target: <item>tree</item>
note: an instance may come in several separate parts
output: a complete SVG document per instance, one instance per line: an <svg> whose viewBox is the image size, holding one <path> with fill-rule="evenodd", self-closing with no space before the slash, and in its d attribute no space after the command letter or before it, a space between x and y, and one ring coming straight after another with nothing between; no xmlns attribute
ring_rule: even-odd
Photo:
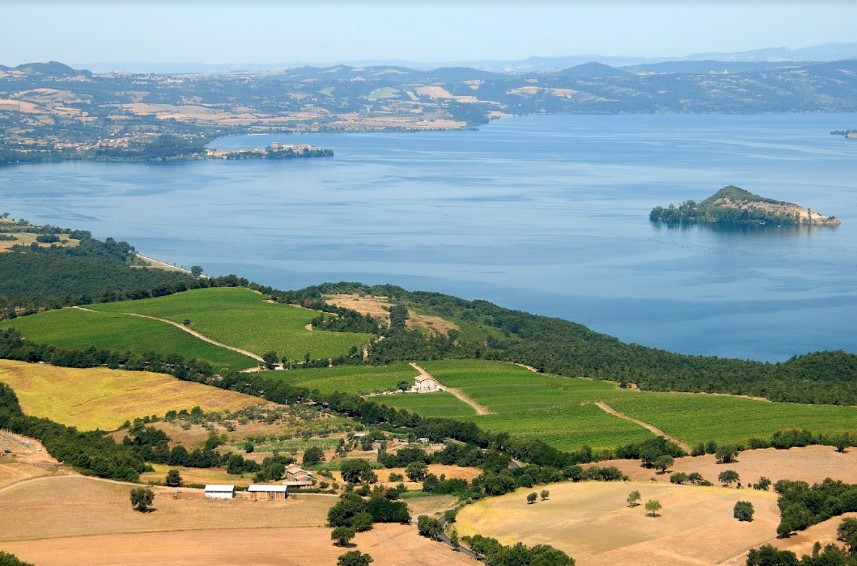
<svg viewBox="0 0 857 566"><path fill-rule="evenodd" d="M454 550L458 550L460 546L459 538L456 530L452 530L452 531L449 537L450 539L450 544Z"/></svg>
<svg viewBox="0 0 857 566"><path fill-rule="evenodd" d="M364 532L372 529L374 520L371 514L367 512L356 512L352 518L352 527L358 532Z"/></svg>
<svg viewBox="0 0 857 566"><path fill-rule="evenodd" d="M672 456L664 454L655 459L654 466L658 471L659 469L661 473L665 473L669 467L670 467L674 464L674 460Z"/></svg>
<svg viewBox="0 0 857 566"><path fill-rule="evenodd" d="M202 267L198 265L193 265L190 270L192 276L197 278L202 275L203 271L204 271Z"/></svg>
<svg viewBox="0 0 857 566"><path fill-rule="evenodd" d="M425 479L428 472L428 468L426 464L422 462L411 462L406 466L405 472L410 481L415 482L421 481Z"/></svg>
<svg viewBox="0 0 857 566"><path fill-rule="evenodd" d="M0 551L0 566L33 566L32 563L22 561L12 554L6 552Z"/></svg>
<svg viewBox="0 0 857 566"><path fill-rule="evenodd" d="M752 487L757 490L767 491L772 483L770 479L766 477L762 476L757 483L752 484Z"/></svg>
<svg viewBox="0 0 857 566"><path fill-rule="evenodd" d="M718 446L715 452L717 463L730 463L734 462L737 455L739 451L737 447L733 445L725 445L721 446Z"/></svg>
<svg viewBox="0 0 857 566"><path fill-rule="evenodd" d="M628 506L634 507L640 504L641 496L640 492L638 490L634 490L628 495L627 500Z"/></svg>
<svg viewBox="0 0 857 566"><path fill-rule="evenodd" d="M733 516L736 520L751 522L753 519L754 509L752 503L747 501L737 501L733 509Z"/></svg>
<svg viewBox="0 0 857 566"><path fill-rule="evenodd" d="M341 526L333 529L331 533L331 539L339 546L346 546L349 541L355 537L356 533L356 529L352 527Z"/></svg>
<svg viewBox="0 0 857 566"><path fill-rule="evenodd" d="M857 518L853 518L849 517L844 519L837 528L837 540L845 542L852 554L857 554Z"/></svg>
<svg viewBox="0 0 857 566"><path fill-rule="evenodd" d="M543 490L540 492L540 496L543 502L549 498L549 491L547 490Z"/></svg>
<svg viewBox="0 0 857 566"><path fill-rule="evenodd" d="M797 557L792 551L782 551L777 549L771 545L767 544L757 549L750 549L748 556L746 566L799 566L799 562Z"/></svg>
<svg viewBox="0 0 857 566"><path fill-rule="evenodd" d="M536 502L537 498L537 494L535 492L531 492L533 493L528 494L526 499L527 499L528 504L533 504Z"/></svg>
<svg viewBox="0 0 857 566"><path fill-rule="evenodd" d="M165 484L170 487L181 487L183 480L178 469L170 469L167 474L165 480Z"/></svg>
<svg viewBox="0 0 857 566"><path fill-rule="evenodd" d="M150 488L140 487L138 488L133 488L130 493L130 501L134 510L145 513L149 510L155 496L154 492Z"/></svg>
<svg viewBox="0 0 857 566"><path fill-rule="evenodd" d="M359 483L362 481L371 481L371 477L374 473L371 468L371 465L368 461L360 459L346 459L341 463L340 471L344 481L351 483ZM377 476L374 480L377 481Z"/></svg>
<svg viewBox="0 0 857 566"><path fill-rule="evenodd" d="M339 556L337 562L337 566L367 566L374 560L369 554L365 554L355 550L347 552Z"/></svg>
<svg viewBox="0 0 857 566"><path fill-rule="evenodd" d="M266 369L270 370L274 369L279 359L277 353L273 351L266 351L262 356L263 362Z"/></svg>
<svg viewBox="0 0 857 566"><path fill-rule="evenodd" d="M646 502L645 507L647 514L653 517L655 517L659 514L657 513L662 507L661 503L657 500L650 500Z"/></svg>
<svg viewBox="0 0 857 566"><path fill-rule="evenodd" d="M847 449L851 444L850 438L846 435L840 435L834 439L834 445L838 453L845 453Z"/></svg>
<svg viewBox="0 0 857 566"><path fill-rule="evenodd" d="M442 528L439 521L431 517L424 515L420 515L417 519L418 532L421 536L433 539L437 538L442 533Z"/></svg>
<svg viewBox="0 0 857 566"><path fill-rule="evenodd" d="M740 476L736 471L732 470L725 470L718 475L718 481L727 486L731 486L731 484L740 480Z"/></svg>
<svg viewBox="0 0 857 566"><path fill-rule="evenodd" d="M318 464L325 461L323 449L318 446L311 446L305 450L302 461L303 465L309 466Z"/></svg>

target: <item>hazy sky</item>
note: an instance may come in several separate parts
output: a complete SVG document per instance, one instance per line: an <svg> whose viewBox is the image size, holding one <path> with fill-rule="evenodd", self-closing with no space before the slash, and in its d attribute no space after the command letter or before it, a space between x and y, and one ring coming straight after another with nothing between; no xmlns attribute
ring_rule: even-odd
<svg viewBox="0 0 857 566"><path fill-rule="evenodd" d="M553 2L425 1L357 2L313 0L278 2L259 0L243 1L94 1L0 0L0 64L15 65L26 62L56 60L68 63L133 61L225 63L313 62L328 63L359 60L396 59L414 61L447 61L489 59L522 59L533 55L546 56L589 54L665 57L712 51L738 51L768 47L802 47L824 43L857 41L857 1L790 1L780 0L631 2L627 0Z"/></svg>

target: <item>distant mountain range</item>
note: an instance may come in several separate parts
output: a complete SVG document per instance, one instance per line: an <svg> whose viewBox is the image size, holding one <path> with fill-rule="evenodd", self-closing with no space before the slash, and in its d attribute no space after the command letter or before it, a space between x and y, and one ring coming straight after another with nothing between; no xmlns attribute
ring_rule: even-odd
<svg viewBox="0 0 857 566"><path fill-rule="evenodd" d="M420 70L429 70L445 67L467 67L491 72L524 74L556 71L592 62L596 62L614 67L632 67L636 69L645 66L681 62L718 61L728 63L759 64L761 69L767 64L822 62L851 59L857 59L857 43L829 43L820 45L794 49L783 47L768 48L738 52L713 52L674 57L649 58L629 56L605 56L597 54L583 54L567 56L547 57L535 56L520 60L474 60L423 62L390 59L386 60L367 60L332 62L314 62L298 61L271 63L231 63L217 64L194 62L86 62L75 64L76 67L88 69L94 72L108 72L115 71L139 73L185 73L283 70L302 66L323 67L346 65L354 67L383 66L403 67ZM729 67L728 72L738 72L749 68Z"/></svg>

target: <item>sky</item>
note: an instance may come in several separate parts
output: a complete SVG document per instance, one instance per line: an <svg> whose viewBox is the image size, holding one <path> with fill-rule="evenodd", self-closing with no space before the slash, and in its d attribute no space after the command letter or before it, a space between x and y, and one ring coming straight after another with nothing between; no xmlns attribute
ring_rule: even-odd
<svg viewBox="0 0 857 566"><path fill-rule="evenodd" d="M68 63L134 61L216 63L332 63L367 60L397 60L419 62L439 62L524 59L531 56L561 56L587 54L614 56L673 57L706 52L730 52L772 47L798 48L827 43L857 41L857 2L836 0L650 1L609 0L595 1L479 1L353 1L191 0L155 1L113 0L0 0L0 64L13 65L29 62L56 60Z"/></svg>

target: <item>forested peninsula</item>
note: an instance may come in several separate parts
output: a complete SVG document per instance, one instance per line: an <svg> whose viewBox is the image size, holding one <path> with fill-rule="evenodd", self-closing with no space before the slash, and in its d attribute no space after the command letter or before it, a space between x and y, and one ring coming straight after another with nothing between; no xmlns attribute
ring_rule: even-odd
<svg viewBox="0 0 857 566"><path fill-rule="evenodd" d="M757 226L761 227L782 226L818 226L837 227L841 222L836 216L825 216L813 210L791 203L775 200L757 195L736 186L730 185L721 189L710 197L698 203L693 200L687 200L677 206L671 204L666 208L658 206L651 211L649 217L652 222L671 224L709 224L729 226Z"/></svg>

